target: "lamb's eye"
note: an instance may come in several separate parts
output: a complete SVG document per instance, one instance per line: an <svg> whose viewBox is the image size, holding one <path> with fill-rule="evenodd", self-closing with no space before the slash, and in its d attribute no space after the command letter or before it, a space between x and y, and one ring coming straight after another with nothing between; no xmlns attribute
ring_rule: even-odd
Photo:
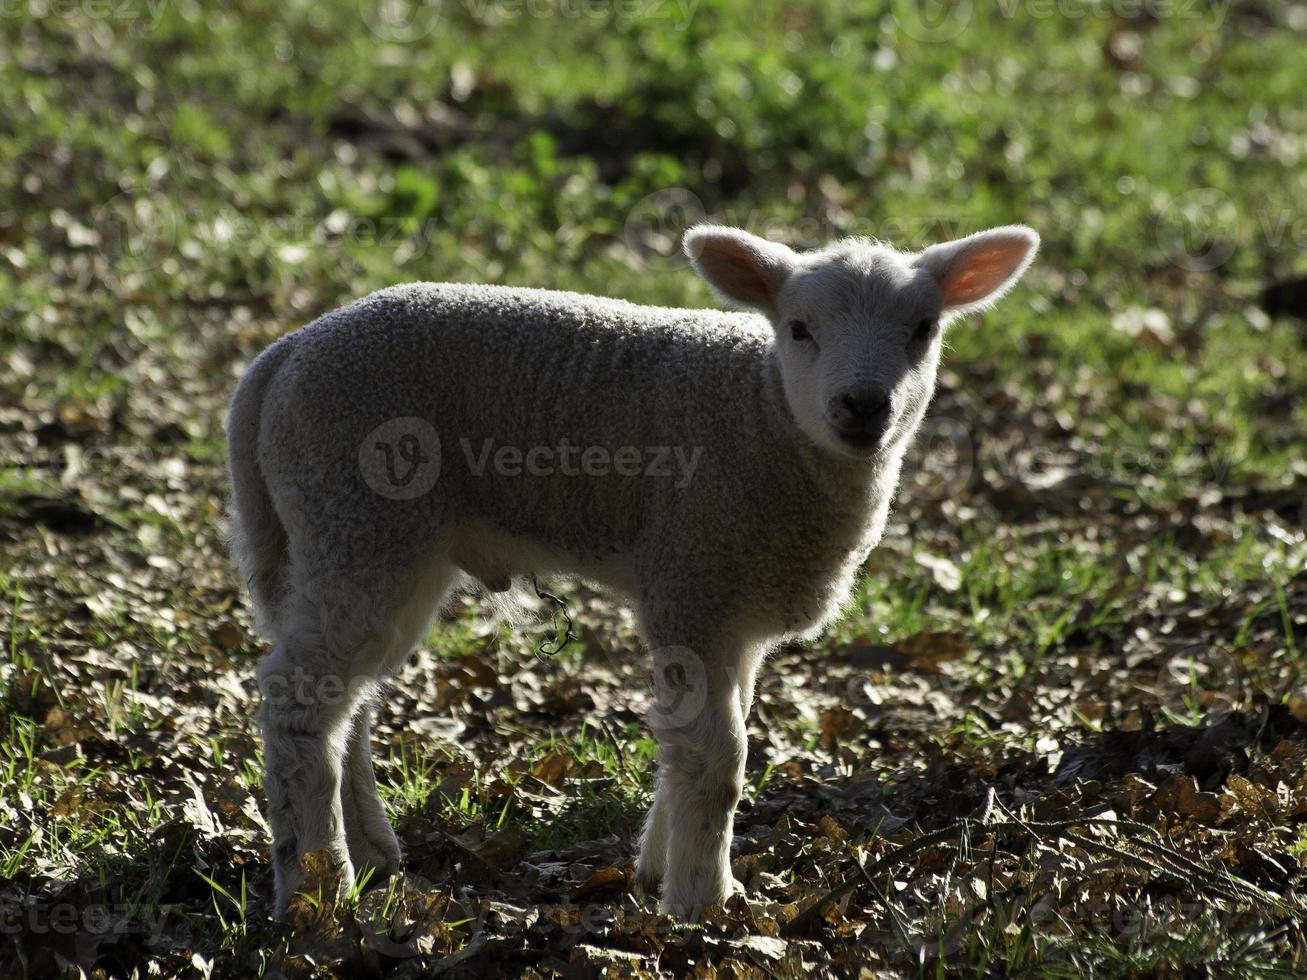
<svg viewBox="0 0 1307 980"><path fill-rule="evenodd" d="M803 321L797 319L789 321L789 326L792 338L796 341L803 341L811 338L811 336L806 325Z"/></svg>
<svg viewBox="0 0 1307 980"><path fill-rule="evenodd" d="M914 343L924 343L933 337L938 327L938 321L925 319L918 322L914 329L912 339Z"/></svg>

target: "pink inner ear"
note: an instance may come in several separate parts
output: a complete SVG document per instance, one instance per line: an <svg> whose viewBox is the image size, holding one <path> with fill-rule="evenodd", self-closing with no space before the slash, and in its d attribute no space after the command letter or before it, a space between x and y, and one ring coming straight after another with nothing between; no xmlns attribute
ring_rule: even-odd
<svg viewBox="0 0 1307 980"><path fill-rule="evenodd" d="M1029 252L1030 244L1025 238L1013 237L982 242L965 251L954 260L940 281L945 307L963 306L984 300L1005 285Z"/></svg>
<svg viewBox="0 0 1307 980"><path fill-rule="evenodd" d="M767 302L771 296L771 285L762 268L762 258L744 243L734 240L726 239L707 242L700 260L709 272L711 279L722 290L741 302L750 303Z"/></svg>

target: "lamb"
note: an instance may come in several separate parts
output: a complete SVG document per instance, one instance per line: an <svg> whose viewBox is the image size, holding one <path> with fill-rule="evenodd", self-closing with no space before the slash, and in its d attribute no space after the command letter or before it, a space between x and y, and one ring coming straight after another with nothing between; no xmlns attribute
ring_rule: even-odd
<svg viewBox="0 0 1307 980"><path fill-rule="evenodd" d="M861 564L882 536L905 452L932 398L944 329L961 314L987 307L1012 287L1032 261L1040 239L1026 226L1005 226L909 254L863 239L802 253L736 229L708 225L690 229L682 244L695 270L739 312L655 308L570 293L518 288L424 283L385 288L276 341L253 362L236 389L228 420L234 555L249 588L259 629L272 644L258 671L277 909L305 883L300 856L325 848L342 869L346 888L365 865L387 876L400 866L401 850L378 795L370 752L370 721L381 683L423 638L449 595L472 586L505 603L530 575L567 574L608 588L630 604L653 663L655 701L648 718L659 744L655 793L639 843L636 880L670 914L688 918L732 894L731 828L745 773L746 729L756 674L768 651L789 640L812 640L841 613Z"/></svg>

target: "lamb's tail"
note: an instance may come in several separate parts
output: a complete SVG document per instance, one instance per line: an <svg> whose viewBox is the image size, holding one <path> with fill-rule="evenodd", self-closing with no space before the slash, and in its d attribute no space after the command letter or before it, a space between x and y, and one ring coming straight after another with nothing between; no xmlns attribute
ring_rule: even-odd
<svg viewBox="0 0 1307 980"><path fill-rule="evenodd" d="M228 460L232 491L232 519L230 529L230 545L233 557L249 590L258 627L266 637L274 627L279 604L286 585L289 557L286 529L277 514L265 479L258 462L259 435L265 392L294 345L283 339L262 353L245 372L234 394L227 422Z"/></svg>

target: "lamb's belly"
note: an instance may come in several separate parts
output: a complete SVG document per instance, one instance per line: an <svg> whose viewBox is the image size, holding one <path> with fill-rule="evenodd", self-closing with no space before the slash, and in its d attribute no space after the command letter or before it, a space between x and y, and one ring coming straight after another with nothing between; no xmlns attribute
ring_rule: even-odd
<svg viewBox="0 0 1307 980"><path fill-rule="evenodd" d="M604 553L569 548L539 536L510 532L484 521L473 520L459 523L453 531L449 557L458 567L493 591L505 590L513 578L534 575L545 577L559 574L580 578L621 594L632 594L637 590L628 555L620 550Z"/></svg>

